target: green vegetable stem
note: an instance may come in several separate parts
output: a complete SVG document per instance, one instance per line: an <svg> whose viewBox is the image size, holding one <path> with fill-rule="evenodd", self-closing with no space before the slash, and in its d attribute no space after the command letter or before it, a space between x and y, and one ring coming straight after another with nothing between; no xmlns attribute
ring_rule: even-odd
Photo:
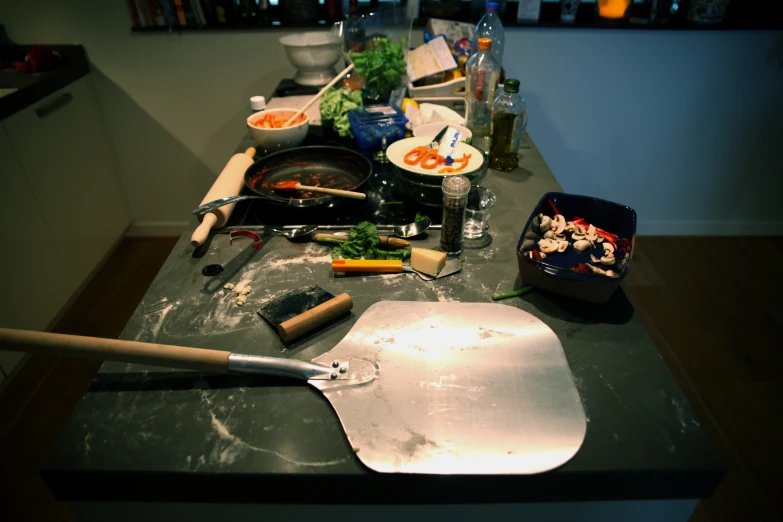
<svg viewBox="0 0 783 522"><path fill-rule="evenodd" d="M534 289L530 286L526 286L518 290L502 293L497 293L492 295L491 298L494 301L500 300L508 298L520 296L528 293Z"/></svg>

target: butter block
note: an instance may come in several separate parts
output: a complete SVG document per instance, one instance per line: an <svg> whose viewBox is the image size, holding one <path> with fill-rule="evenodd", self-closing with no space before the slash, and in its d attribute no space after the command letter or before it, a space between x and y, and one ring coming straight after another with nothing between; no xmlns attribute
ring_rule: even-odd
<svg viewBox="0 0 783 522"><path fill-rule="evenodd" d="M428 249L414 247L411 251L411 267L416 270L435 277L442 270L446 263L447 256L445 252L441 252Z"/></svg>

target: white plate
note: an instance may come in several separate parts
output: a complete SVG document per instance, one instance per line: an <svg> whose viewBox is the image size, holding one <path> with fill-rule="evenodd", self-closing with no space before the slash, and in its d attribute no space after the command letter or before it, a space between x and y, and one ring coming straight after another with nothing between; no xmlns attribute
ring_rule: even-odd
<svg viewBox="0 0 783 522"><path fill-rule="evenodd" d="M439 166L433 169L425 169L418 165L409 165L403 161L406 154L416 147L429 145L432 141L432 137L414 137L397 141L387 148L386 154L389 160L396 166L402 169L420 174L438 177L450 175L459 175L468 173L479 169L483 163L483 156L479 150L463 142L458 143L452 156L454 158L460 158L465 154L470 154L471 156L465 169L452 173L439 174L438 171L447 166Z"/></svg>
<svg viewBox="0 0 783 522"><path fill-rule="evenodd" d="M417 126L413 130L414 137L433 137L445 127L446 125L442 123L430 123ZM452 123L447 125L460 131L460 141L466 141L467 139L472 137L472 132L464 126Z"/></svg>

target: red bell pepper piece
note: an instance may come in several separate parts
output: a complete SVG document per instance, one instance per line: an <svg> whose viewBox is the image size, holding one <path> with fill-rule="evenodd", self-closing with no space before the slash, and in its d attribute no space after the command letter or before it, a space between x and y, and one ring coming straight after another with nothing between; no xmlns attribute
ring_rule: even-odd
<svg viewBox="0 0 783 522"><path fill-rule="evenodd" d="M550 198L548 201L555 215L560 215L560 213Z"/></svg>

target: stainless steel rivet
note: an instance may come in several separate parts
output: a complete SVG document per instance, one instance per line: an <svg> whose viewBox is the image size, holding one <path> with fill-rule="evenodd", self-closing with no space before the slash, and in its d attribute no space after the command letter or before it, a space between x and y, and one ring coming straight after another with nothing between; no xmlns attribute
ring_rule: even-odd
<svg viewBox="0 0 783 522"><path fill-rule="evenodd" d="M339 367L340 364L339 361L336 360L332 362L332 367L336 368Z"/></svg>
<svg viewBox="0 0 783 522"><path fill-rule="evenodd" d="M332 378L330 379L337 379L338 377L339 376L335 373L332 373L330 377Z"/></svg>
<svg viewBox="0 0 783 522"><path fill-rule="evenodd" d="M339 371L341 373L345 373L347 369L345 368L347 367L341 367Z"/></svg>

